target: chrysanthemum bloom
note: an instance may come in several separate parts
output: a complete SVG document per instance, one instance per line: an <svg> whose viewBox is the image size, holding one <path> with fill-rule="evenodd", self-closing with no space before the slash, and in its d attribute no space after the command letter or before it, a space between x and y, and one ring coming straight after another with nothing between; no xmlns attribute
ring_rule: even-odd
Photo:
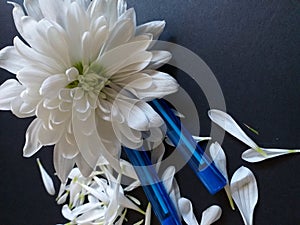
<svg viewBox="0 0 300 225"><path fill-rule="evenodd" d="M122 0L24 0L25 12L19 4L14 3L13 15L16 27L25 42L18 37L14 38L14 45L5 48L0 51L0 66L16 75L16 79L9 79L0 86L0 110L10 110L17 116L22 118L36 116L26 132L26 142L24 148L24 156L28 157L34 155L42 146L54 145L54 165L61 180L65 181L72 167L76 164L84 175L89 175L99 160L104 158L113 164L120 154L121 144L131 148L136 148L142 144L142 132L160 127L163 122L159 116L146 102L154 98L160 98L166 95L177 91L178 84L170 75L154 70L170 59L170 53L163 51L150 51L152 40L157 39L164 27L164 21L155 21L136 27L135 11L131 9L127 10L126 3Z"/></svg>

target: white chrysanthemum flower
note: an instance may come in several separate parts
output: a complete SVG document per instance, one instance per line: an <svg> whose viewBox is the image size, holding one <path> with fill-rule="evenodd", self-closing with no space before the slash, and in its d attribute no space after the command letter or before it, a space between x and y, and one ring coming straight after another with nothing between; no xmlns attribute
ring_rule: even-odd
<svg viewBox="0 0 300 225"><path fill-rule="evenodd" d="M155 21L136 27L135 11L131 9L127 10L126 3L122 0L24 0L25 12L19 4L14 3L13 15L16 27L25 42L18 37L14 38L14 45L5 48L0 51L0 66L16 75L16 79L9 79L0 86L0 110L10 110L20 118L36 116L28 128L26 135L26 142L24 148L24 156L29 157L38 151L42 146L55 145L54 154L54 164L60 178L64 183L75 162L84 175L88 176L95 167L98 161L102 156L116 167L119 167L114 159L119 157L121 144L134 149L142 145L142 132L160 127L163 122L159 115L145 102L156 98L160 98L166 95L177 91L178 84L170 75L154 70L170 59L170 53L163 51L150 51L152 40L157 39L164 27L164 21Z"/></svg>

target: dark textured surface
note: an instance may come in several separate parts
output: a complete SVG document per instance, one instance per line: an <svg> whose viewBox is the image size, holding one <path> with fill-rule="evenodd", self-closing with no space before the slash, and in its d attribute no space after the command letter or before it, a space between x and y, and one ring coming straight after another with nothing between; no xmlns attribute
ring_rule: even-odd
<svg viewBox="0 0 300 225"><path fill-rule="evenodd" d="M240 122L249 124L260 132L259 136L250 134L260 145L269 147L300 148L300 118L299 92L300 80L300 55L299 49L300 33L299 29L300 15L300 4L298 0L254 1L240 0L242 1L190 0L183 1L171 0L159 1L155 0L143 1L130 0L128 5L136 7L138 23L159 19L166 19L167 25L161 39L183 45L198 54L209 66L217 78L224 93L228 112ZM45 161L52 156L51 149L42 150L32 158L26 160L22 156L25 130L31 120L16 119L10 112L0 112L0 172L1 176L0 197L0 225L52 225L63 221L54 198L46 194L40 180L35 159L40 156L49 172L53 172L52 164ZM294 225L300 222L300 155L287 156L256 164L250 164L242 161L240 155L247 147L241 144L230 136L226 136L223 145L227 153L229 173L231 176L235 170L242 165L249 167L256 175L259 187L259 201L255 211L254 224L261 225ZM202 211L213 203L222 206L223 214L217 225L238 225L243 223L238 211L231 211L224 193L210 196L187 167L176 174L181 187L182 195L192 200L197 218L200 220ZM195 85L180 72L164 67L168 71L173 72L180 83L193 97L199 111L202 131L201 135L208 135L209 123L206 113L208 109L205 99ZM12 43L12 39L16 34L10 12L12 6L0 1L0 24L1 28L0 43L1 48ZM1 70L0 83L13 75ZM158 225L157 221L153 220L152 225Z"/></svg>

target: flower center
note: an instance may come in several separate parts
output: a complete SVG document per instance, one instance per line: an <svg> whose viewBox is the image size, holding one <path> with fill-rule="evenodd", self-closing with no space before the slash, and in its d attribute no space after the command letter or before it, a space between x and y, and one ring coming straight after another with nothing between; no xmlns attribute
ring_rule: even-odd
<svg viewBox="0 0 300 225"><path fill-rule="evenodd" d="M89 66L85 67L80 63L74 65L74 69L75 67L77 69L76 74L76 78L65 87L71 89L78 87L82 88L84 91L89 92L93 92L98 95L99 95L101 91L104 87L110 83L109 78L105 77L105 73L103 67L99 66Z"/></svg>

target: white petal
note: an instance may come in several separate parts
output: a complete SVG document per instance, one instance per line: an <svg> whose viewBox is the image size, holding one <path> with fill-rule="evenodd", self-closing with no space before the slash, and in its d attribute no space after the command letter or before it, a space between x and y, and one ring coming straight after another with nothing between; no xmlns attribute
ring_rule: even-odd
<svg viewBox="0 0 300 225"><path fill-rule="evenodd" d="M188 225L198 225L198 222L193 212L193 207L191 201L185 198L181 198L178 200L178 204L179 210L183 219L186 223Z"/></svg>
<svg viewBox="0 0 300 225"><path fill-rule="evenodd" d="M166 189L167 193L170 193L172 189L173 185L173 182L176 170L174 166L169 166L164 172L162 176L163 183Z"/></svg>
<svg viewBox="0 0 300 225"><path fill-rule="evenodd" d="M158 39L159 36L163 30L165 26L165 21L153 21L139 26L136 30L136 35L140 35L142 34L149 33L153 35L153 39L155 40Z"/></svg>
<svg viewBox="0 0 300 225"><path fill-rule="evenodd" d="M208 141L212 139L211 137L205 137L193 136L193 139L197 142Z"/></svg>
<svg viewBox="0 0 300 225"><path fill-rule="evenodd" d="M225 178L227 178L226 179L228 183L228 177L226 163L226 156L224 151L218 142L216 142L211 144L209 150L211 157L214 162L216 166L220 171Z"/></svg>
<svg viewBox="0 0 300 225"><path fill-rule="evenodd" d="M101 57L94 62L97 65L102 65L105 69L106 67L106 75L109 77L114 74L122 68L130 64L128 60L133 57L138 53L146 50L150 43L150 41L138 41L140 42L127 43L117 47L107 52L106 52L102 55L99 56ZM130 56L128 59L128 52L130 52ZM95 65L93 64L90 66L92 67Z"/></svg>
<svg viewBox="0 0 300 225"><path fill-rule="evenodd" d="M121 193L120 192L118 197L119 205L125 208L131 209L141 213L143 213L143 211L136 205L130 200Z"/></svg>
<svg viewBox="0 0 300 225"><path fill-rule="evenodd" d="M20 97L21 92L25 89L24 88L17 80L13 79L7 79L0 87L0 110L10 110L11 108L11 101L16 98L19 97Z"/></svg>
<svg viewBox="0 0 300 225"><path fill-rule="evenodd" d="M21 6L18 4L17 3L8 1L8 3L12 4L14 6L13 11L12 10L14 22L18 32L23 36L22 21L21 22L22 18L26 15L25 14Z"/></svg>
<svg viewBox="0 0 300 225"><path fill-rule="evenodd" d="M38 139L36 138L38 135L39 130L42 125L42 121L38 119L35 119L29 126L26 132L26 141L23 150L23 156L26 157L30 157L38 151L42 146Z"/></svg>
<svg viewBox="0 0 300 225"><path fill-rule="evenodd" d="M59 93L59 90L65 87L68 83L67 78L65 75L66 74L56 74L58 75L53 75L49 77L43 82L41 87L40 90L40 94L46 96L44 97L50 98L57 97Z"/></svg>
<svg viewBox="0 0 300 225"><path fill-rule="evenodd" d="M229 185L228 180L228 176L226 164L226 157L225 153L222 148L217 141L216 143L212 143L209 149L210 155L216 166L220 171L222 174L226 179L227 183L225 187L224 188L230 204L232 209L234 210L235 209L231 194Z"/></svg>
<svg viewBox="0 0 300 225"><path fill-rule="evenodd" d="M114 27L111 31L105 46L104 51L108 51L116 47L128 42L130 40L134 33L134 26L133 22L127 19L128 20L122 20L118 21Z"/></svg>
<svg viewBox="0 0 300 225"><path fill-rule="evenodd" d="M247 168L242 166L235 172L232 178L230 186L232 196L235 202L238 207L243 219L245 225L252 225L253 223L253 217L254 209L257 203L258 199L258 192L257 183L255 178L252 172Z"/></svg>
<svg viewBox="0 0 300 225"><path fill-rule="evenodd" d="M92 221L96 220L100 218L103 218L104 214L105 211L102 209L94 209L94 210L86 212L87 213L83 214L76 219L76 222L79 224L90 224L87 222L94 222Z"/></svg>
<svg viewBox="0 0 300 225"><path fill-rule="evenodd" d="M242 154L242 159L249 162L253 163L262 161L268 159L284 155L289 154L296 153L300 153L300 150L279 149L274 149L264 148L260 148L266 153L266 157L255 150L251 149L249 149Z"/></svg>
<svg viewBox="0 0 300 225"><path fill-rule="evenodd" d="M37 0L24 0L24 6L27 12L27 14L37 20L39 20L43 18L43 15L39 6L39 1Z"/></svg>
<svg viewBox="0 0 300 225"><path fill-rule="evenodd" d="M211 120L218 125L223 129L244 143L250 147L256 150L262 154L264 154L263 152L251 138L247 136L243 130L240 127L234 120L231 116L226 113L219 110L209 110L208 114Z"/></svg>
<svg viewBox="0 0 300 225"><path fill-rule="evenodd" d="M61 9L62 5L63 7L63 1L61 0L57 1L39 0L40 9L43 14L44 17L50 20L55 21L56 21L57 17L62 10Z"/></svg>
<svg viewBox="0 0 300 225"><path fill-rule="evenodd" d="M55 194L55 190L52 178L51 178L42 165L39 159L37 157L37 164L38 164L41 175L45 188L50 195L54 195Z"/></svg>
<svg viewBox="0 0 300 225"><path fill-rule="evenodd" d="M62 153L65 146L65 145L59 142L59 143L55 145L53 155L53 162L55 170L58 176L62 183L66 182L69 174L74 166L75 162L75 160L73 159L68 159L64 157ZM67 146L70 147L72 146Z"/></svg>
<svg viewBox="0 0 300 225"><path fill-rule="evenodd" d="M150 225L151 223L151 204L149 203L146 210L145 219L145 225Z"/></svg>
<svg viewBox="0 0 300 225"><path fill-rule="evenodd" d="M199 225L209 225L215 222L220 218L222 213L222 209L218 206L216 205L214 205L203 211L202 215L201 224Z"/></svg>
<svg viewBox="0 0 300 225"><path fill-rule="evenodd" d="M166 51L151 51L152 55L151 63L150 63L149 67L146 68L151 69L155 69L159 68L163 65L167 63L172 57L172 54L170 52Z"/></svg>
<svg viewBox="0 0 300 225"><path fill-rule="evenodd" d="M121 174L119 174L118 177L118 181L115 182L117 183L114 183L115 186L113 190L113 194L111 197L110 202L106 211L105 216L105 220L107 223L111 223L116 219L118 211L117 209L119 208L119 200L120 184Z"/></svg>
<svg viewBox="0 0 300 225"><path fill-rule="evenodd" d="M71 210L70 209L68 205L65 205L63 206L61 211L63 216L67 219L71 221L73 221L75 219L75 215L73 215Z"/></svg>
<svg viewBox="0 0 300 225"><path fill-rule="evenodd" d="M0 55L0 67L14 74L15 74L25 66L27 62L19 54L16 50L16 48L12 46L9 46L2 49L1 48Z"/></svg>

